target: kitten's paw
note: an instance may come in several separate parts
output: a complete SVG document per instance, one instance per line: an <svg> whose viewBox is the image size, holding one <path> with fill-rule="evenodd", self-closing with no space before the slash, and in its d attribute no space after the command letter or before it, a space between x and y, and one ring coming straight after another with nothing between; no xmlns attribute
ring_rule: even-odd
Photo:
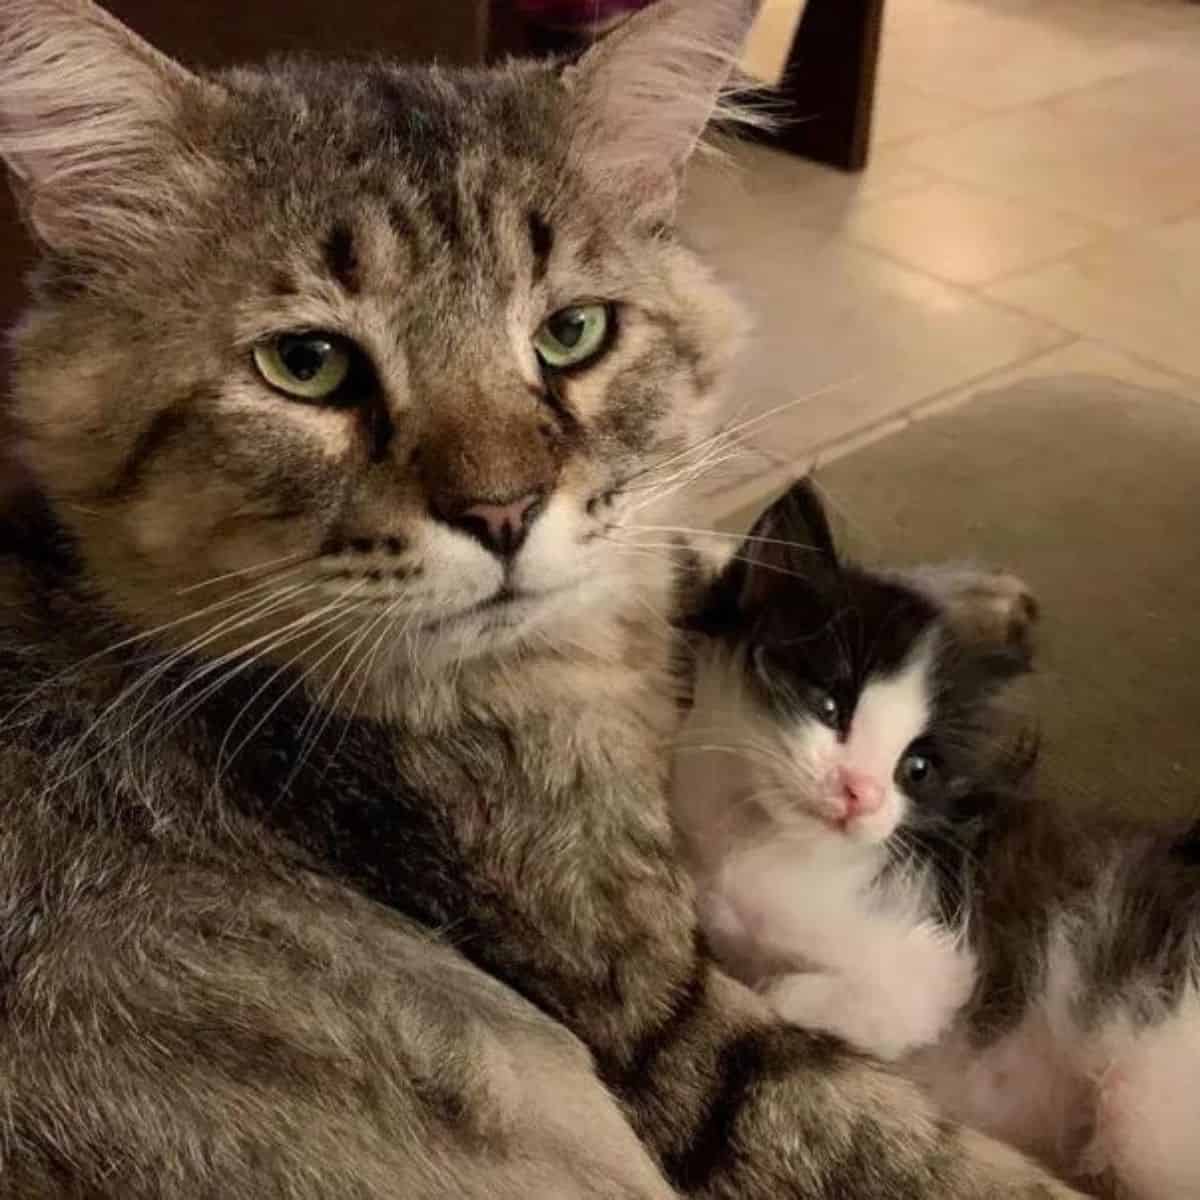
<svg viewBox="0 0 1200 1200"><path fill-rule="evenodd" d="M915 1036L909 1022L897 1019L896 1009L881 993L873 994L840 976L814 972L788 974L775 979L763 987L763 996L782 1020L805 1029L834 1034L859 1049L885 1060L895 1060L916 1046L936 1039L940 1029L931 1037Z"/></svg>

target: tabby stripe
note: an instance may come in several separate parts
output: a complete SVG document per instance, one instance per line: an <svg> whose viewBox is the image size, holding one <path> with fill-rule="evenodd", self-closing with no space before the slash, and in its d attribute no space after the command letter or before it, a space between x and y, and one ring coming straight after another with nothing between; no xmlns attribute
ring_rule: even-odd
<svg viewBox="0 0 1200 1200"><path fill-rule="evenodd" d="M619 1072L619 1077L606 1079L607 1084L617 1090L623 1090L638 1085L657 1064L657 1060L685 1038L696 1018L705 1014L708 996L707 987L711 965L696 952L687 982L675 992L667 1013L656 1027L647 1032L636 1045L628 1059L628 1065Z"/></svg>
<svg viewBox="0 0 1200 1200"><path fill-rule="evenodd" d="M346 224L340 222L334 225L325 241L322 250L324 263L330 275L348 293L352 295L357 294L361 287L360 268L352 231Z"/></svg>
<svg viewBox="0 0 1200 1200"><path fill-rule="evenodd" d="M769 1031L756 1031L737 1038L723 1047L717 1062L716 1085L686 1147L667 1158L662 1165L673 1186L687 1194L704 1189L717 1173L726 1171L736 1165L737 1153L733 1143L734 1126L747 1098L748 1089L760 1079L768 1053Z"/></svg>
<svg viewBox="0 0 1200 1200"><path fill-rule="evenodd" d="M541 282L547 273L550 255L553 249L555 237L553 229L537 211L531 211L528 216L528 224L533 258L532 279L535 284Z"/></svg>
<svg viewBox="0 0 1200 1200"><path fill-rule="evenodd" d="M137 490L142 483L148 463L187 428L190 417L188 406L185 402L177 402L158 412L138 436L130 453L123 463L114 481L95 498L112 501L124 499Z"/></svg>
<svg viewBox="0 0 1200 1200"><path fill-rule="evenodd" d="M677 1190L688 1194L707 1191L719 1176L739 1168L741 1152L735 1144L735 1131L743 1109L753 1100L752 1091L788 1078L794 1082L801 1074L832 1071L838 1057L845 1054L844 1046L834 1038L811 1034L798 1029L777 1026L758 1029L735 1038L722 1047L716 1065L714 1088L685 1148L665 1157L662 1167Z"/></svg>

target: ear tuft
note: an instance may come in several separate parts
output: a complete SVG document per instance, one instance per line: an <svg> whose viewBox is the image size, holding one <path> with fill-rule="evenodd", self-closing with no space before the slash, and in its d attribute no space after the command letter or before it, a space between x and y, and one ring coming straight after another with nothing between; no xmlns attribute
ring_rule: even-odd
<svg viewBox="0 0 1200 1200"><path fill-rule="evenodd" d="M623 197L648 218L661 219L673 213L684 168L704 130L717 111L728 122L755 120L752 111L721 100L736 69L738 52L758 11L758 0L659 0L605 38L562 76L572 95L572 154L578 164L602 186Z"/></svg>
<svg viewBox="0 0 1200 1200"><path fill-rule="evenodd" d="M114 231L113 225L136 223L136 211L151 201L149 176L170 145L172 128L183 93L206 86L154 49L89 0L0 0L0 157L7 163L32 230L45 245L72 250Z"/></svg>

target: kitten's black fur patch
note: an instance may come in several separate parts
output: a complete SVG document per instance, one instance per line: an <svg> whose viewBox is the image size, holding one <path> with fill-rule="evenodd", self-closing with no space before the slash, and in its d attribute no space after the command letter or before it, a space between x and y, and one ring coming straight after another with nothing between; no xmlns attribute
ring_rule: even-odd
<svg viewBox="0 0 1200 1200"><path fill-rule="evenodd" d="M967 638L928 595L898 578L842 561L815 487L808 479L798 482L762 515L730 564L711 589L692 626L741 650L749 691L780 721L789 722L819 717L821 700L830 695L838 704L840 733L845 734L866 684L899 672L925 644L930 650L929 682L933 710L928 732L920 738L921 752L933 758L935 775L919 794L909 792L911 828L905 833L948 881L959 873L967 847L983 819L1025 782L1036 758L1036 741L1026 728L1000 727L992 701L1013 676L1028 668L1030 658L984 637Z"/></svg>

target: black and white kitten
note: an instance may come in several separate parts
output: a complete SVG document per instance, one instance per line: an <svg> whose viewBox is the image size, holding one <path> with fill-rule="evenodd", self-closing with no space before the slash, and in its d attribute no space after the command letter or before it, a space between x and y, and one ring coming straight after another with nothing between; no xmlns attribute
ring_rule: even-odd
<svg viewBox="0 0 1200 1200"><path fill-rule="evenodd" d="M944 1111L1045 1159L1065 1174L1114 1195L1145 1200L1184 1200L1200 1190L1200 832L1073 825L1034 795L1033 738L1009 696L1011 680L1028 670L1035 608L1026 590L1010 576L946 572L880 573L840 562L822 509L809 483L798 484L768 511L714 585L700 619L695 704L676 753L675 816L699 888L706 935L730 969L765 992L786 1020L831 1032L888 1060L929 1088Z"/></svg>

